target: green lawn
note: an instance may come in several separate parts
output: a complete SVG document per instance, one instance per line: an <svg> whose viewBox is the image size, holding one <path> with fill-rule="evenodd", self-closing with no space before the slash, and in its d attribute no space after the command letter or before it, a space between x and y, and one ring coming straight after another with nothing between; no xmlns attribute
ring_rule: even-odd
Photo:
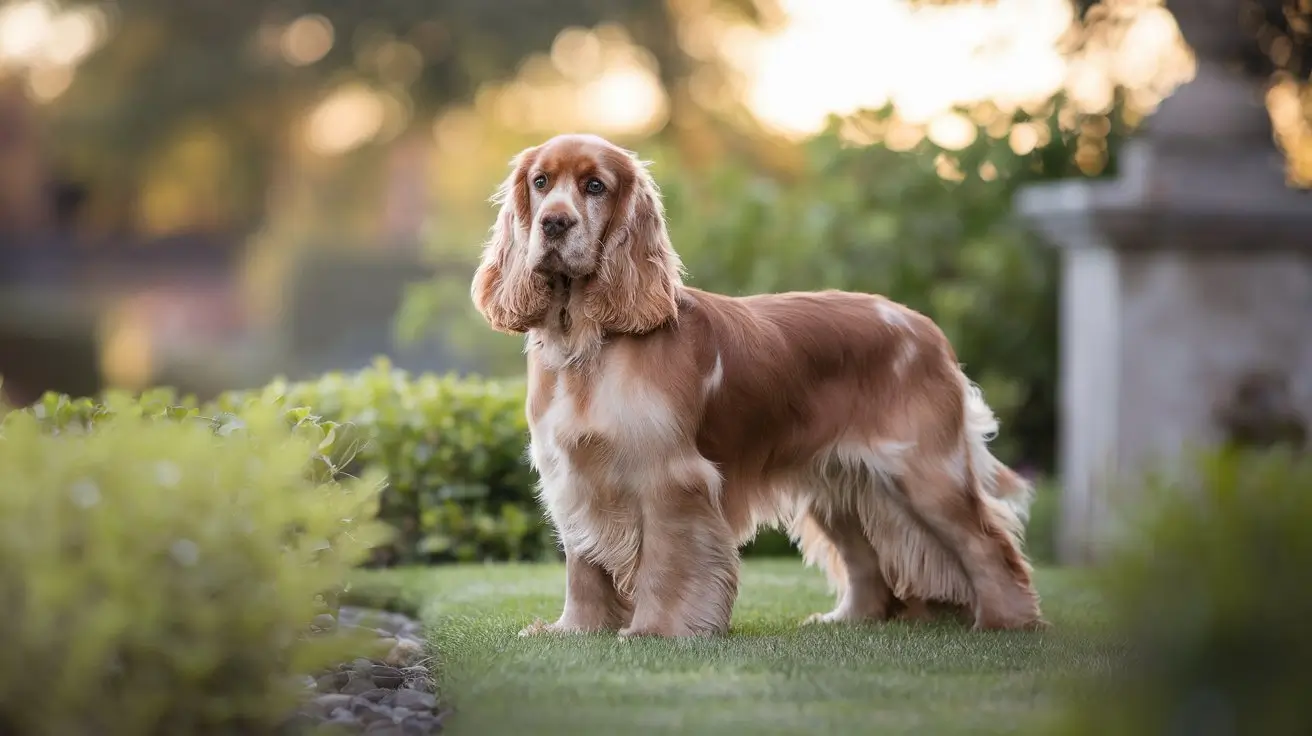
<svg viewBox="0 0 1312 736"><path fill-rule="evenodd" d="M1014 732L1039 720L1065 677L1105 663L1112 649L1097 637L1100 607L1085 573L1067 570L1040 570L1038 583L1053 630L1042 633L973 633L955 624L817 627L797 625L809 613L828 609L832 601L821 573L789 558L746 563L730 636L722 639L683 641L640 640L621 642L612 635L560 638L519 638L516 633L536 616L553 621L561 609L564 575L562 566L484 565L370 573L372 580L399 582L432 627L443 697L457 711L447 725L451 734L733 734L930 734Z"/></svg>

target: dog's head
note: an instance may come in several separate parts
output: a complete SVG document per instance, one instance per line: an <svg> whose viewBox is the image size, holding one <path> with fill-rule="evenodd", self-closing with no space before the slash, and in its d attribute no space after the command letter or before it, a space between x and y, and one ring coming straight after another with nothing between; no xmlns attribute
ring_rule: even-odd
<svg viewBox="0 0 1312 736"><path fill-rule="evenodd" d="M641 333L655 328L675 317L675 295L680 284L680 262L670 245L658 191L645 166L632 153L591 135L562 135L520 153L511 162L511 172L492 200L501 206L473 285L473 301L494 329L519 333L542 325L555 294L583 294L583 315L608 332Z"/></svg>

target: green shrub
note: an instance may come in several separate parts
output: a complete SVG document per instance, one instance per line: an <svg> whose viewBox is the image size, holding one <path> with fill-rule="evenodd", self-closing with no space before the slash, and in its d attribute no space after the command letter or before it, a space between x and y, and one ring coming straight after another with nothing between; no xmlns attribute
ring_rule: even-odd
<svg viewBox="0 0 1312 736"><path fill-rule="evenodd" d="M136 396L120 391L108 391L102 401L48 392L24 411L36 420L42 429L52 434L87 433L102 423L121 416L144 419L204 422L218 435L223 436L245 428L246 422L239 413L261 413L274 408L279 408L286 425L296 433L314 442L315 451L309 455L307 471L312 479L323 482L337 478L341 470L351 464L367 440L355 425L324 419L311 413L308 407L283 408L287 402L280 400L264 403L252 399L227 401L222 408L215 405L207 406L204 413L192 396L179 398L171 388L153 388Z"/></svg>
<svg viewBox="0 0 1312 736"><path fill-rule="evenodd" d="M240 414L245 406L271 403L309 408L320 416L353 424L364 440L356 460L358 466L379 469L387 473L388 486L381 503L380 517L399 532L382 562L407 564L484 560L537 560L557 555L554 539L533 491L536 477L527 461L527 420L525 414L525 384L522 380L500 381L427 374L412 377L380 357L372 367L352 374L330 373L306 383L277 380L261 390L226 394L217 400L216 408Z"/></svg>
<svg viewBox="0 0 1312 736"><path fill-rule="evenodd" d="M311 639L303 635L307 624L381 534L381 526L370 521L381 480L375 473L359 480L325 481L315 462L331 444L327 430L270 408L248 411L238 424L197 420L189 410L162 411L113 399L103 406L48 397L31 410L9 412L0 428L0 604L6 616L5 653L0 659L0 732L19 734L271 734L294 707L297 687L292 677L360 654L363 644L348 637Z"/></svg>
<svg viewBox="0 0 1312 736"><path fill-rule="evenodd" d="M313 461L324 481L338 468L350 474L369 470L386 475L386 488L379 501L378 517L395 531L390 541L372 550L372 562L384 564L412 564L491 560L539 560L559 556L554 537L534 494L536 477L527 460L527 422L524 409L526 384L521 380L500 381L427 374L412 376L380 357L372 367L355 373L329 373L309 382L275 380L261 389L228 392L205 404L166 388L154 388L136 397L113 391L101 400L48 393L26 410L48 433L84 432L104 420L119 415L208 423L219 434L241 426L246 414L276 407L303 432L316 432L325 449Z"/></svg>
<svg viewBox="0 0 1312 736"><path fill-rule="evenodd" d="M1253 733L1303 735L1312 721L1312 626L1312 586L1308 583L1312 552L1312 455L1279 450L1259 452L1229 450L1207 457L1191 482L1150 485L1144 490L1159 508L1147 515L1105 571L1105 585L1125 651L1095 683L1081 682L1061 732L1071 734Z"/></svg>

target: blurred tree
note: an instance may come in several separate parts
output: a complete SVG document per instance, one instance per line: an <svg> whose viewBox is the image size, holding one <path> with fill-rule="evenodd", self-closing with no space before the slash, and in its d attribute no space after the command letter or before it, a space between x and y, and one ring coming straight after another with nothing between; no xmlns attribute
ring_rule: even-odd
<svg viewBox="0 0 1312 736"><path fill-rule="evenodd" d="M353 79L393 91L411 107L409 121L427 121L433 111L469 98L483 82L508 76L527 55L548 49L562 28L618 22L656 57L665 87L676 89L692 67L677 42L668 4L651 0L454 0L438 3L415 0L226 0L121 0L109 7L114 28L103 46L82 64L70 88L47 108L64 164L90 187L92 211L101 227L129 230L150 170L180 147L192 152L191 163L211 162L217 171L194 165L185 175L192 178L215 177L216 196L228 200L214 218L238 229L258 224L265 207L265 190L287 152L295 121L329 84ZM765 17L772 0L707 0L749 24ZM294 29L292 23L308 17L316 22ZM162 209L172 195L161 185Z"/></svg>

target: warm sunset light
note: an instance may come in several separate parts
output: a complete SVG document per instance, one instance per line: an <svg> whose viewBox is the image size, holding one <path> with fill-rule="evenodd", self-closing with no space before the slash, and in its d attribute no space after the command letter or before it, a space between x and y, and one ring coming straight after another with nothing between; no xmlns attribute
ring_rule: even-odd
<svg viewBox="0 0 1312 736"><path fill-rule="evenodd" d="M322 15L313 14L300 17L287 26L280 39L280 45L283 56L290 63L297 66L304 66L318 61L324 57L332 47L334 40L334 32L332 24Z"/></svg>
<svg viewBox="0 0 1312 736"><path fill-rule="evenodd" d="M307 144L316 152L327 155L341 154L365 144L379 134L385 123L387 111L386 104L379 94L361 85L349 85L338 89L325 98L311 113L306 124Z"/></svg>
<svg viewBox="0 0 1312 736"><path fill-rule="evenodd" d="M764 122L784 134L805 135L818 131L829 113L843 114L892 102L903 120L916 124L929 124L955 108L989 101L1004 111L1043 102L1064 88L1087 113L1109 109L1114 83L1143 90L1140 101L1149 108L1192 73L1192 63L1172 18L1155 0L1108 0L1104 15L1119 22L1115 36L1095 37L1084 55L1067 55L1062 44L1075 19L1069 0L1004 0L918 7L900 0L780 0L789 20L781 31L732 44L736 54L727 57L748 78L747 104ZM965 133L959 120L932 125L943 146L952 148Z"/></svg>
<svg viewBox="0 0 1312 736"><path fill-rule="evenodd" d="M1307 117L1303 100L1300 94L1300 84L1284 75L1268 90L1267 99L1277 143L1285 151L1288 180L1294 185L1304 187L1312 185L1312 122Z"/></svg>
<svg viewBox="0 0 1312 736"><path fill-rule="evenodd" d="M77 65L103 42L107 34L107 20L103 12L93 7L62 9L52 3L41 0L28 0L0 6L0 72L6 67L15 68L23 73L30 96L39 102L49 102L61 95L72 82Z"/></svg>
<svg viewBox="0 0 1312 736"><path fill-rule="evenodd" d="M29 59L38 56L52 29L55 9L49 3L34 1L13 4L0 8L0 60L17 61Z"/></svg>
<svg viewBox="0 0 1312 736"><path fill-rule="evenodd" d="M536 55L525 61L515 79L505 84L485 87L479 97L479 107L509 129L543 132L586 128L602 134L634 134L654 132L666 120L668 101L659 80L656 63L650 52L634 44L626 32L617 26L605 25L594 29L568 28L559 33L549 54Z"/></svg>
<svg viewBox="0 0 1312 736"><path fill-rule="evenodd" d="M844 115L893 103L898 115L876 138L895 150L907 150L926 137L950 151L969 145L982 125L996 138L1008 137L1011 113L1021 108L1036 112L1058 92L1067 92L1078 109L1091 115L1110 111L1117 84L1128 89L1128 115L1135 119L1150 113L1175 87L1193 77L1193 59L1172 17L1157 0L1107 0L1093 13L1082 50L1075 52L1070 41L1079 29L1069 0L970 0L946 6L924 6L901 0L779 0L786 17L769 32L742 25L697 0L676 0L679 44L692 58L723 61L737 73L727 80L700 71L689 80L689 94L701 104L719 108L737 99L769 129L794 138L817 133L831 114ZM596 28L567 28L558 35L549 53L527 58L513 80L483 87L475 109L509 129L530 133L585 128L606 134L641 134L655 130L666 118L668 102L659 84L654 61L617 26L604 25ZM1032 150L1047 132L1023 129L1010 136L1014 149ZM958 111L983 106L988 115L966 117ZM870 137L868 132L849 131L854 142Z"/></svg>
<svg viewBox="0 0 1312 736"><path fill-rule="evenodd" d="M116 309L103 320L101 327L102 349L100 360L100 371L107 383L114 386L140 390L148 385L154 371L154 347L148 325L130 302Z"/></svg>

